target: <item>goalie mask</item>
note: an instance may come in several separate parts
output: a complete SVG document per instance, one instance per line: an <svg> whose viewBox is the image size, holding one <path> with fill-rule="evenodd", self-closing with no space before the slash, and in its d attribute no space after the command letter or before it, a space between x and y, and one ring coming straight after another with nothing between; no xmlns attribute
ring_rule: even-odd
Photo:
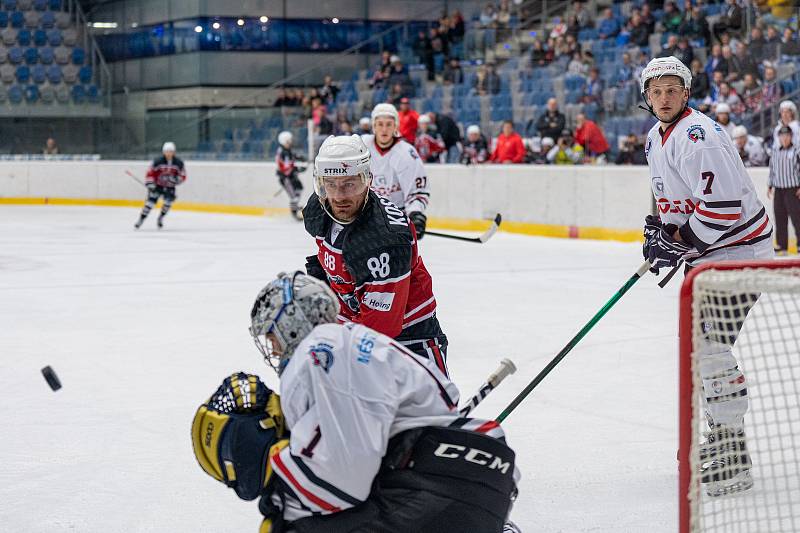
<svg viewBox="0 0 800 533"><path fill-rule="evenodd" d="M257 347L264 357L265 362L280 374L297 347L316 325L335 322L339 307L338 299L331 289L323 282L298 271L293 274L280 273L278 277L261 290L251 310L251 325L249 330Z"/></svg>
<svg viewBox="0 0 800 533"><path fill-rule="evenodd" d="M368 193L372 178L370 170L370 153L358 134L349 136L329 136L323 143L315 160L314 167L314 189L324 210L338 223L344 225L351 223L363 209L366 204Z"/></svg>

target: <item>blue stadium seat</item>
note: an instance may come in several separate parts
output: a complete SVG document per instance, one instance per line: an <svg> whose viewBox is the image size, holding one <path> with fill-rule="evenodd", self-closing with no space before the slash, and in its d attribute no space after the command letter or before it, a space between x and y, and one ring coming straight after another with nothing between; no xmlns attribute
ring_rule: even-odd
<svg viewBox="0 0 800 533"><path fill-rule="evenodd" d="M47 43L47 34L45 30L41 29L36 29L33 34L33 41L36 46L39 47L45 46Z"/></svg>
<svg viewBox="0 0 800 533"><path fill-rule="evenodd" d="M62 82L63 76L61 69L58 65L53 64L47 68L47 73L46 71L47 78L51 84L59 84Z"/></svg>
<svg viewBox="0 0 800 533"><path fill-rule="evenodd" d="M99 103L101 99L101 94L98 86L92 84L86 86L86 92L88 100L92 103Z"/></svg>
<svg viewBox="0 0 800 533"><path fill-rule="evenodd" d="M45 11L42 15L40 22L41 27L46 29L50 29L54 27L56 22L54 13L51 11Z"/></svg>
<svg viewBox="0 0 800 533"><path fill-rule="evenodd" d="M48 41L51 46L55 47L60 46L63 40L63 36L61 30L57 29L52 29L47 32L48 37Z"/></svg>
<svg viewBox="0 0 800 533"><path fill-rule="evenodd" d="M16 78L19 83L27 83L30 78L30 68L26 65L21 65L16 68Z"/></svg>
<svg viewBox="0 0 800 533"><path fill-rule="evenodd" d="M81 65L84 63L86 54L84 49L80 47L75 47L72 52L72 60L75 65Z"/></svg>
<svg viewBox="0 0 800 533"><path fill-rule="evenodd" d="M24 17L23 13L18 11L13 11L10 16L11 26L15 28L22 28L24 25Z"/></svg>
<svg viewBox="0 0 800 533"><path fill-rule="evenodd" d="M48 5L48 0L34 0L33 2L33 6L35 10L40 11L44 11L47 9Z"/></svg>
<svg viewBox="0 0 800 533"><path fill-rule="evenodd" d="M20 104L24 98L24 94L22 89L19 85L14 85L9 88L8 93L8 101L13 104Z"/></svg>
<svg viewBox="0 0 800 533"><path fill-rule="evenodd" d="M9 48L8 55L8 59L10 63L15 64L19 64L23 62L24 58L24 53L22 48L17 47Z"/></svg>
<svg viewBox="0 0 800 533"><path fill-rule="evenodd" d="M39 49L39 56L41 64L49 65L53 63L54 59L54 52L52 48L48 47L43 47Z"/></svg>
<svg viewBox="0 0 800 533"><path fill-rule="evenodd" d="M62 0L49 0L49 9L53 11L60 11L62 8Z"/></svg>
<svg viewBox="0 0 800 533"><path fill-rule="evenodd" d="M5 11L0 11L0 28L4 28L8 26L9 18L9 14Z"/></svg>
<svg viewBox="0 0 800 533"><path fill-rule="evenodd" d="M82 85L75 85L72 89L72 99L75 104L83 104L86 99L86 91Z"/></svg>
<svg viewBox="0 0 800 533"><path fill-rule="evenodd" d="M78 76L81 83L87 84L91 82L92 78L92 68L88 65L80 68Z"/></svg>
<svg viewBox="0 0 800 533"><path fill-rule="evenodd" d="M786 79L781 82L781 87L785 95L793 92L795 87L794 82L790 79Z"/></svg>
<svg viewBox="0 0 800 533"><path fill-rule="evenodd" d="M17 41L20 46L29 46L31 42L31 34L30 30L26 29L21 29L17 35Z"/></svg>
<svg viewBox="0 0 800 533"><path fill-rule="evenodd" d="M32 47L25 50L25 60L27 64L32 65L38 63L39 53L37 48Z"/></svg>
<svg viewBox="0 0 800 533"><path fill-rule="evenodd" d="M29 85L25 90L25 100L29 103L34 103L38 101L40 97L39 89L37 85Z"/></svg>
<svg viewBox="0 0 800 533"><path fill-rule="evenodd" d="M16 10L17 6L17 1L15 0L3 0L3 8L8 11L12 11Z"/></svg>
<svg viewBox="0 0 800 533"><path fill-rule="evenodd" d="M46 68L42 65L36 65L31 68L31 78L33 82L37 84L41 84L45 83L46 79Z"/></svg>

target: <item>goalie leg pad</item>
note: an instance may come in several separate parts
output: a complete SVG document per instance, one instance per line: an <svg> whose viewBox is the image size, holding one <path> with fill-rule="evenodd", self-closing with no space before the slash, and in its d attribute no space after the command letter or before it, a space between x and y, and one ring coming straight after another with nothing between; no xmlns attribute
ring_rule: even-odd
<svg viewBox="0 0 800 533"><path fill-rule="evenodd" d="M748 408L748 399L745 378L738 366L730 346L708 340L700 349L698 353L700 375L703 383L706 413L712 425L724 425L732 427L742 427L744 415Z"/></svg>

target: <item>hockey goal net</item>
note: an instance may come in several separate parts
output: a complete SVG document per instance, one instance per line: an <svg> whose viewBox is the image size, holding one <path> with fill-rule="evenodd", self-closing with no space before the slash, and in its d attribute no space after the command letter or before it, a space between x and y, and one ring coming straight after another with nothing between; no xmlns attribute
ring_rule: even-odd
<svg viewBox="0 0 800 533"><path fill-rule="evenodd" d="M800 261L772 261L768 262L731 262L704 265L690 272L682 286L680 306L679 465L680 532L757 532L761 533L800 532ZM744 379L749 403L744 419L742 445L749 457L744 468L735 458L713 472L718 477L709 477L708 427L705 414L705 393L698 361L709 342L718 342L733 346L732 351ZM737 476L747 466L752 488L709 495L709 482ZM740 452L737 438L721 443L712 453ZM707 378L706 386L713 389L718 384Z"/></svg>

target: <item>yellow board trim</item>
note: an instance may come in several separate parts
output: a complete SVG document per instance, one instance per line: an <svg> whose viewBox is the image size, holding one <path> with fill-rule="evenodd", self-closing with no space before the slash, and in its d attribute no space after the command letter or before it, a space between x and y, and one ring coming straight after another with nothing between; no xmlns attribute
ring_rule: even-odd
<svg viewBox="0 0 800 533"><path fill-rule="evenodd" d="M562 238L574 238L628 242L642 242L642 231L638 229L627 230L606 228L540 224L523 222L503 221L499 231L509 233L536 236ZM56 205L79 206L141 207L144 202L137 200L57 198L37 197L32 198L20 197L0 197L0 205ZM255 216L277 216L289 214L289 208L280 208L215 204L177 201L173 206L172 210ZM482 232L490 227L491 222L486 220L432 217L428 221L428 228L438 230ZM797 243L791 242L789 251L795 254L798 250Z"/></svg>

